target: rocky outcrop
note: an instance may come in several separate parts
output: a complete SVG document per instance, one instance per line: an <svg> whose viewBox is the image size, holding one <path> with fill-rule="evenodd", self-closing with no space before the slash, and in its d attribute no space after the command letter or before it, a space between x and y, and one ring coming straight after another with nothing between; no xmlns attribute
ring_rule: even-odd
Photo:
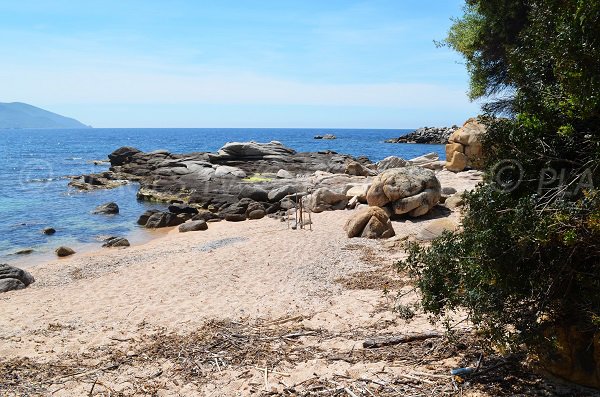
<svg viewBox="0 0 600 397"><path fill-rule="evenodd" d="M398 215L407 214L413 217L423 216L439 202L441 195L441 186L433 171L419 167L413 166L400 168L386 170L375 178L367 194L367 201L370 206L386 207L393 213Z"/></svg>
<svg viewBox="0 0 600 397"><path fill-rule="evenodd" d="M92 212L94 214L114 215L119 213L119 208L117 204L113 202L109 202L101 205L95 208Z"/></svg>
<svg viewBox="0 0 600 397"><path fill-rule="evenodd" d="M395 234L392 224L385 210L378 207L366 207L366 208L358 210L353 216L348 219L344 227L345 230L349 238L358 237L368 238L372 239L393 237Z"/></svg>
<svg viewBox="0 0 600 397"><path fill-rule="evenodd" d="M25 288L35 281L32 275L26 271L6 264L0 264L0 293L9 291L14 290L23 289Z"/></svg>
<svg viewBox="0 0 600 397"><path fill-rule="evenodd" d="M454 133L458 128L458 126L453 126L451 127L422 127L409 134L396 138L385 140L386 143L409 143L432 144L445 144L452 133Z"/></svg>
<svg viewBox="0 0 600 397"><path fill-rule="evenodd" d="M465 122L463 126L452 134L449 138L446 147L446 167L449 171L458 172L462 171L466 168L481 168L483 155L481 142L486 130L486 126L481 123L477 118L471 118Z"/></svg>
<svg viewBox="0 0 600 397"><path fill-rule="evenodd" d="M324 135L318 135L314 136L314 139L333 140L337 139L337 137L335 135L331 134L326 134Z"/></svg>

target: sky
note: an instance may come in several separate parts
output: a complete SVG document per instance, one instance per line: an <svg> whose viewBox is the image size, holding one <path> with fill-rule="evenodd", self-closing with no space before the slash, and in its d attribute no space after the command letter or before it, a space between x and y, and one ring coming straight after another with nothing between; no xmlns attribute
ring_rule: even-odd
<svg viewBox="0 0 600 397"><path fill-rule="evenodd" d="M434 40L443 40L453 18L461 15L463 0L212 0L108 0L66 1L0 0L0 102L24 102L77 119L95 127L190 127L411 128L459 124L479 113L479 105L467 100L468 76L460 57L450 49L436 47Z"/></svg>

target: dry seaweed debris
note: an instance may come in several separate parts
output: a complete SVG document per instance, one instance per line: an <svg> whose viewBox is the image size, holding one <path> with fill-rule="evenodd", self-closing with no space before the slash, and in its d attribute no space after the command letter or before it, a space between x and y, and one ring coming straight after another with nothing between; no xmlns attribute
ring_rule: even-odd
<svg viewBox="0 0 600 397"><path fill-rule="evenodd" d="M248 394L260 396L426 396L461 395L465 391L480 391L489 396L530 395L563 396L586 396L591 394L570 388L565 391L524 368L519 357L508 360L493 357L484 359L480 371L463 379L450 376L448 369L442 363L449 358L460 358L460 365L471 366L482 351L475 336L469 332L455 335L456 343L442 337L411 341L378 348L344 351L320 348L327 339L340 338L356 341L374 336L371 329L357 329L335 335L322 330L298 328L287 322L275 322L250 325L246 323L212 321L190 334L180 335L158 330L137 340L124 340L116 346L105 346L83 354L62 356L60 361L45 363L24 359L0 361L0 391L3 396L47 396L62 389L85 391L79 395L112 396L157 395L160 390L175 390L182 386L191 386L197 396L207 384L217 386L241 379L248 379ZM319 360L328 363L344 361L352 365L361 364L381 368L359 377L345 373L317 375L293 385L286 376L301 364Z"/></svg>

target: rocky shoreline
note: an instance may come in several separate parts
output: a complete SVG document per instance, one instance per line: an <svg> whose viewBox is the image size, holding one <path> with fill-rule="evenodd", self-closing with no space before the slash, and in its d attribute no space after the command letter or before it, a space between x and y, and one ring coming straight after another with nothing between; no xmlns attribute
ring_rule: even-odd
<svg viewBox="0 0 600 397"><path fill-rule="evenodd" d="M459 127L455 125L451 127L423 127L418 129L413 132L398 138L393 138L385 140L386 143L408 143L431 144L446 144L449 138Z"/></svg>

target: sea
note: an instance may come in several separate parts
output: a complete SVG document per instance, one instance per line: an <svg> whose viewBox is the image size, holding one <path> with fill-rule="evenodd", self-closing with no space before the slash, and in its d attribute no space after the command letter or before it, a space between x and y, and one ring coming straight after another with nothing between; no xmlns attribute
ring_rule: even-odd
<svg viewBox="0 0 600 397"><path fill-rule="evenodd" d="M160 204L141 202L136 199L137 186L133 184L111 190L81 192L68 187L69 176L101 172L109 168L109 164L94 165L94 160L106 160L109 153L122 146L132 146L144 151L165 149L173 153L216 151L227 142L246 141L267 142L276 140L298 151L311 151L330 150L355 156L368 156L373 162L392 155L408 159L436 151L442 160L445 154L443 145L383 143L385 139L394 138L407 134L415 129L215 129L202 128L188 129L118 129L92 128L87 129L28 129L0 130L0 263L19 264L23 267L48 260L53 257L53 250L60 245L70 246L79 252L101 247L102 239L111 236L126 236L134 244L142 243L155 237L161 231L149 231L136 226L136 220L143 211L150 208L161 208ZM113 200L120 206L120 214L112 216L95 215L91 213L96 206ZM337 140L315 140L314 135L334 134ZM41 230L52 226L57 232L50 236L44 235ZM31 254L15 254L26 249L34 250Z"/></svg>

